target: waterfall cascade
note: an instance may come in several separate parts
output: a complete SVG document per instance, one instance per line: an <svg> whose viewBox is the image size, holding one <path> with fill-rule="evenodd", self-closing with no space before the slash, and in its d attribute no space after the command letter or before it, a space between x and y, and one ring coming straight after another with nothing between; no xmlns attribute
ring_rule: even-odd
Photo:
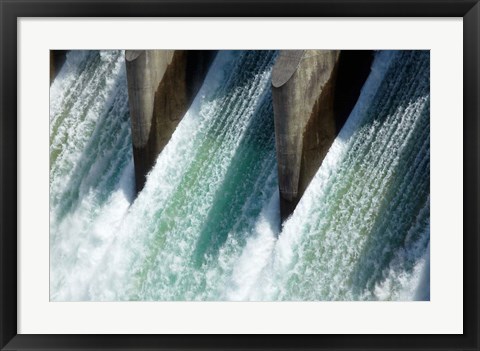
<svg viewBox="0 0 480 351"><path fill-rule="evenodd" d="M174 300L405 300L429 298L429 53L422 51L378 52L372 70L353 111L291 217L280 227L277 171L271 90L271 69L278 53L271 51L223 51L218 54L195 100L149 174L144 188L134 200L134 177L124 60L122 51L83 52L73 50L51 87L50 135L50 296L52 301Z"/></svg>

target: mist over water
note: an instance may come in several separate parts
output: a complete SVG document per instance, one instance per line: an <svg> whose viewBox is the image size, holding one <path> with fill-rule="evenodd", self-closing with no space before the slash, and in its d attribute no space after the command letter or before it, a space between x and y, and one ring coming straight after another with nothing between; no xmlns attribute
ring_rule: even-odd
<svg viewBox="0 0 480 351"><path fill-rule="evenodd" d="M430 60L428 51L378 52L355 108L291 217L281 227L279 213L279 201L270 75L277 53L272 51L220 51L199 93L148 176L144 189L134 199L134 179L124 58L122 51L88 52L71 51L64 66L51 86L50 138L50 296L52 301L181 300L399 300L429 299L429 196Z"/></svg>

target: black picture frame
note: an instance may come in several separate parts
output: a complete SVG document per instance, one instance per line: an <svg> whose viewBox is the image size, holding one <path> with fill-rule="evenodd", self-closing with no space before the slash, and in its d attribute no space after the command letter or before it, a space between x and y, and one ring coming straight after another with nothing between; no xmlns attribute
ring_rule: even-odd
<svg viewBox="0 0 480 351"><path fill-rule="evenodd" d="M324 0L119 0L114 1L62 0L0 0L1 28L0 142L1 146L0 179L0 223L1 227L0 240L1 255L0 260L0 346L2 350L175 350L187 349L208 350L244 350L248 349L265 350L325 350L403 350L407 349L426 350L479 350L479 252L479 194L478 187L479 165L479 61L480 6L477 0ZM464 228L463 239L464 247L463 294L464 302L463 319L464 333L460 335L33 335L17 334L17 53L17 18L22 17L195 17L199 16L220 17L246 16L251 17L425 17L463 17L463 95L464 113L463 117L464 177L463 203L464 209Z"/></svg>

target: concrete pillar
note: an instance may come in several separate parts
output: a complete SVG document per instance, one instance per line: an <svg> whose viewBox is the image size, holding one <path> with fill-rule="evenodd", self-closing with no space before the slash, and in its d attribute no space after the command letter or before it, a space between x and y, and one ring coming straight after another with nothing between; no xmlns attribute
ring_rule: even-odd
<svg viewBox="0 0 480 351"><path fill-rule="evenodd" d="M201 86L215 55L217 51L171 50L129 50L125 52L132 134L132 139L137 193L141 190L145 183L146 175L151 169L158 155L168 142L176 127L185 114Z"/></svg>
<svg viewBox="0 0 480 351"><path fill-rule="evenodd" d="M372 56L371 52L363 51L356 61L352 59L352 52L335 50L286 50L281 52L273 68L272 75L272 87L280 197L280 207L282 220L286 219L293 211L311 180L320 166L330 147L356 102L362 85L369 73Z"/></svg>
<svg viewBox="0 0 480 351"><path fill-rule="evenodd" d="M62 67L66 60L66 55L68 51L69 50L50 50L50 86Z"/></svg>

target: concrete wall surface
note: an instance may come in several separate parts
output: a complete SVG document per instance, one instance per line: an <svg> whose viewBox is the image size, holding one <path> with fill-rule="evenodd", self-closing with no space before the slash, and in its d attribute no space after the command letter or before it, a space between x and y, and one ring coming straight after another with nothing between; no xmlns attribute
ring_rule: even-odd
<svg viewBox="0 0 480 351"><path fill-rule="evenodd" d="M335 138L346 120L358 97L362 85L369 73L372 53L365 51L360 52L332 50L282 50L272 70L272 87L279 183L281 216L284 221L292 212L321 164ZM350 81L349 76L353 77Z"/></svg>
<svg viewBox="0 0 480 351"><path fill-rule="evenodd" d="M148 173L154 164L159 154L168 142L176 127L188 109L200 87L216 54L216 51L184 50L127 50L125 54L132 133L132 137L137 193L143 188Z"/></svg>

